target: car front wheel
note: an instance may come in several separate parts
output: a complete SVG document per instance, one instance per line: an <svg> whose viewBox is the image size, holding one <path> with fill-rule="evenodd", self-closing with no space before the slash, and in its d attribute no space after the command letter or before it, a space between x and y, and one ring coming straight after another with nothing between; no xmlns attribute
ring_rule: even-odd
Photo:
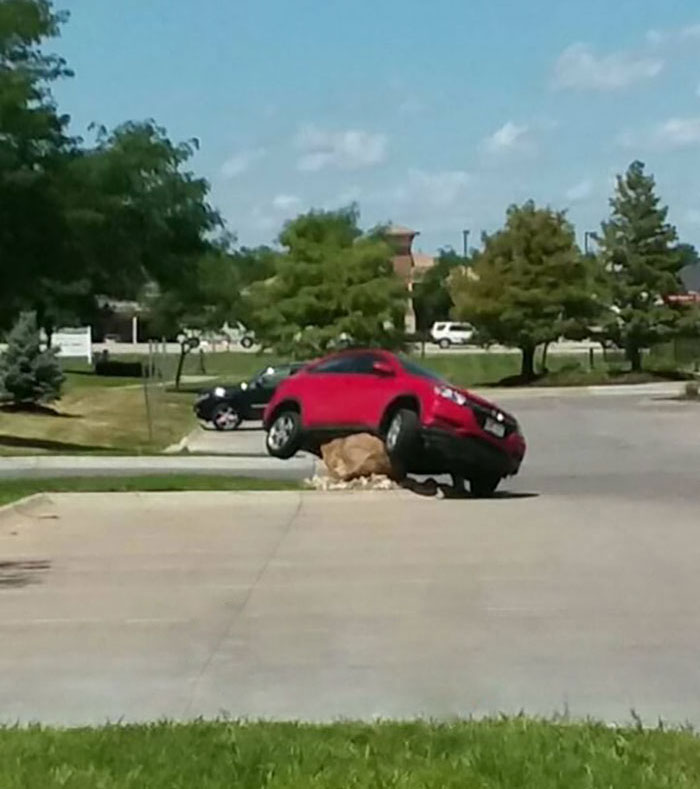
<svg viewBox="0 0 700 789"><path fill-rule="evenodd" d="M392 416L385 435L385 444L387 453L394 464L404 469L418 448L420 428L420 422L417 412L407 409L400 409Z"/></svg>
<svg viewBox="0 0 700 789"><path fill-rule="evenodd" d="M501 481L501 477L495 475L484 474L475 476L470 479L470 488L472 495L476 498L488 498L494 495Z"/></svg>
<svg viewBox="0 0 700 789"><path fill-rule="evenodd" d="M220 404L215 410L212 416L212 422L217 431L226 432L236 430L240 425L242 421L241 415L233 406L226 404Z"/></svg>
<svg viewBox="0 0 700 789"><path fill-rule="evenodd" d="M442 338L439 342L439 347L444 350L449 349L451 346L451 342L450 340L446 338Z"/></svg>
<svg viewBox="0 0 700 789"><path fill-rule="evenodd" d="M301 442L301 421L299 413L292 411L283 411L276 416L267 433L266 443L268 452L271 456L283 459L289 459L299 450Z"/></svg>

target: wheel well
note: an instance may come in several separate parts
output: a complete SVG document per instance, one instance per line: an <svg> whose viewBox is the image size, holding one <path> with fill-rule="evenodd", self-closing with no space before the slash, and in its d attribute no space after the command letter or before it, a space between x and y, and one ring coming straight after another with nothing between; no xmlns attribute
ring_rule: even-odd
<svg viewBox="0 0 700 789"><path fill-rule="evenodd" d="M266 421L265 428L267 429L281 412L286 411L292 411L301 414L301 409L299 403L293 400L286 400L277 405Z"/></svg>
<svg viewBox="0 0 700 789"><path fill-rule="evenodd" d="M420 408L419 401L413 396L407 395L398 398L392 402L385 412L380 425L380 432L383 436L388 429L391 420L397 411L405 409L413 411L420 416Z"/></svg>

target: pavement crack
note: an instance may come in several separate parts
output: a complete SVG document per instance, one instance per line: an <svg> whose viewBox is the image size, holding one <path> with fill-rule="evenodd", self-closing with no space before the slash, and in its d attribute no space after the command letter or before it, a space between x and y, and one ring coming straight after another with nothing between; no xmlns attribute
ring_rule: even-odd
<svg viewBox="0 0 700 789"><path fill-rule="evenodd" d="M183 717L188 718L191 714L193 706L204 678L216 656L221 650L224 644L230 637L237 622L246 608L251 598L271 564L277 556L280 548L288 536L302 511L304 499L303 492L300 491L296 507L281 531L280 535L267 556L239 606L234 609L233 614L227 626L212 648L208 656L202 665L195 678L189 700L185 708Z"/></svg>

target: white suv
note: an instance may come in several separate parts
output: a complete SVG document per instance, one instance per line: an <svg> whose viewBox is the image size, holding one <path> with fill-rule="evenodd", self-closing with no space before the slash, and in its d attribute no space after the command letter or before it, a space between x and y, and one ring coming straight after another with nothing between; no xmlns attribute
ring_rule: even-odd
<svg viewBox="0 0 700 789"><path fill-rule="evenodd" d="M465 345L471 342L474 336L474 330L472 326L466 323L444 322L438 322L432 325L431 334L432 340L442 348L446 349L454 345Z"/></svg>

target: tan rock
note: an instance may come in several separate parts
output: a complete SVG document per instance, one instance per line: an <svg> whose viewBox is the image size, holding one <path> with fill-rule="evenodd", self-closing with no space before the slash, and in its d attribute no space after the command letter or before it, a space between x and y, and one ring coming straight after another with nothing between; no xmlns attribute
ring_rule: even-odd
<svg viewBox="0 0 700 789"><path fill-rule="evenodd" d="M331 478L338 481L346 482L357 479L381 476L390 477L392 473L392 466L383 442L378 438L369 434L359 434L331 441L321 447L322 458Z"/></svg>

